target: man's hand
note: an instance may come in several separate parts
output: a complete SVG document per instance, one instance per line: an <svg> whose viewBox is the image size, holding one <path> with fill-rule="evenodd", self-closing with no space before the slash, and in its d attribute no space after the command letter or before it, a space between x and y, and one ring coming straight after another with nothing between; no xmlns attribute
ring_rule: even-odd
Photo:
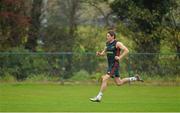
<svg viewBox="0 0 180 113"><path fill-rule="evenodd" d="M98 51L99 52L96 52L97 57L98 56L101 56L102 54L102 53Z"/></svg>
<svg viewBox="0 0 180 113"><path fill-rule="evenodd" d="M121 57L119 56L115 56L116 61L117 60L121 60Z"/></svg>
<svg viewBox="0 0 180 113"><path fill-rule="evenodd" d="M100 51L96 52L96 55L99 56L103 56L105 53L105 51L99 52Z"/></svg>

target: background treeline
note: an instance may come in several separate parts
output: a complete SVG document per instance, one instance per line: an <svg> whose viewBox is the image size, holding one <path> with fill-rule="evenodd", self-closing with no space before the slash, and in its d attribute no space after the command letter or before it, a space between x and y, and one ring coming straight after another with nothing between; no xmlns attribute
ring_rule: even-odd
<svg viewBox="0 0 180 113"><path fill-rule="evenodd" d="M4 77L7 75L12 76L19 80L23 80L34 75L63 76L63 78L70 78L76 73L83 70L91 75L98 72L98 67L105 66L104 59L96 59L94 52L103 48L104 48L106 39L106 34L109 29L114 30L117 34L117 40L121 41L130 49L131 53L151 53L149 54L131 54L127 60L130 66L126 66L129 70L130 73L133 67L136 71L143 73L148 76L156 76L158 75L163 76L168 75L175 76L179 76L180 64L180 1L178 0L0 0L0 52L1 50L0 59L0 76ZM46 52L69 52L80 53L78 54L67 53L65 54L30 54L33 52L39 53ZM105 68L101 68L101 72L105 72ZM162 54L150 54L152 53L164 53Z"/></svg>

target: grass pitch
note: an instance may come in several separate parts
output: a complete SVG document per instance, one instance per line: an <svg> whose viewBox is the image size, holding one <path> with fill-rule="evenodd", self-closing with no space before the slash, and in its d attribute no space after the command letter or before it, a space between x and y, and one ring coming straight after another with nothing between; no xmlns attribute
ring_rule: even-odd
<svg viewBox="0 0 180 113"><path fill-rule="evenodd" d="M0 111L3 112L62 112L180 112L180 86L153 86L133 85L128 85L117 87L119 86L110 85L105 92L102 102L98 103L94 103L88 100L90 97L94 96L98 93L99 85L69 85L47 84L17 84L19 83L14 84L2 83L0 86Z"/></svg>

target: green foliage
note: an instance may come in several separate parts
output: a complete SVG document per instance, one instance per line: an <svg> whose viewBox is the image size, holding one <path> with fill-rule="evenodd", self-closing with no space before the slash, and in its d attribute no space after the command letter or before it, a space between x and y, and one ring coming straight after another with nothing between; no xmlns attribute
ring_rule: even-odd
<svg viewBox="0 0 180 113"><path fill-rule="evenodd" d="M160 53L158 52L164 51L165 48L162 49L162 41L166 40L166 41L174 43L175 44L171 44L177 52L179 46L175 43L179 43L179 36L178 31L176 28L175 31L172 27L166 31L167 27L167 22L165 21L164 20L171 11L171 7L176 7L171 4L172 1L168 0L160 0L162 1L153 0L149 1L145 0L115 0L115 1L111 3L111 7L113 11L113 12L117 14L119 19L123 24L118 25L118 29L124 31L123 27L121 26L125 26L128 33L126 33L128 37L132 39L134 43L134 50L139 53ZM161 66L159 66L158 62L159 58L158 55L146 56L141 56L141 55L137 57L139 58L133 58L134 61L137 66L138 70L151 72L149 71L152 70L157 73L159 73L158 70ZM146 61L142 60L146 58Z"/></svg>
<svg viewBox="0 0 180 113"><path fill-rule="evenodd" d="M143 76L144 74L145 76L148 75L150 77L157 76L158 79L158 76L163 77L161 78L168 76L174 77L179 76L179 66L178 66L180 63L178 59L177 57L176 59L176 54L152 54L148 53L146 54L131 54L129 58L130 64L128 65L132 66L130 68L135 72L133 73L138 73ZM156 58L157 62L154 62L150 60L148 60L152 58Z"/></svg>
<svg viewBox="0 0 180 113"><path fill-rule="evenodd" d="M16 78L14 76L10 75L10 73L8 71L4 73L4 76L0 76L0 82L16 82Z"/></svg>
<svg viewBox="0 0 180 113"><path fill-rule="evenodd" d="M74 74L71 78L71 80L89 80L90 76L88 72L84 70L80 70L79 72L74 73Z"/></svg>
<svg viewBox="0 0 180 113"><path fill-rule="evenodd" d="M97 73L93 73L90 77L90 80L92 80L100 82L102 75L104 75L104 73L96 72Z"/></svg>
<svg viewBox="0 0 180 113"><path fill-rule="evenodd" d="M45 30L44 28L44 32L46 37L47 38L43 39L44 43L43 50L44 48L44 51L54 52L55 51L59 51L68 52L70 49L71 48L74 46L69 44L71 44L71 40L70 39L66 40L64 39L68 38L68 31L66 27L62 28L58 26L54 25L49 25Z"/></svg>
<svg viewBox="0 0 180 113"><path fill-rule="evenodd" d="M159 52L159 48L160 42L163 37L162 36L162 31L161 33L162 27L161 28L162 24L161 25L164 16L168 13L170 6L165 2L169 2L165 0L159 1L154 1L138 0L140 1L134 0L115 0L112 4L112 8L115 13L120 17L121 21L123 21L132 32L133 30L134 37L132 38L136 38L134 40L135 44L136 42L135 49L138 52L150 52L154 53ZM161 7L161 5L165 5L165 7Z"/></svg>
<svg viewBox="0 0 180 113"><path fill-rule="evenodd" d="M29 7L25 5L25 1L21 0L1 0L0 3L0 39L0 51L6 51L11 48L16 47L20 47L18 46L24 45L24 41L27 37L27 29L29 25L29 18L26 14L26 12Z"/></svg>
<svg viewBox="0 0 180 113"><path fill-rule="evenodd" d="M59 81L59 77L55 77L45 74L47 73L41 73L43 74L34 75L30 74L32 75L29 75L25 81L28 82L49 82L54 81L52 82L57 81Z"/></svg>
<svg viewBox="0 0 180 113"><path fill-rule="evenodd" d="M29 52L21 48L15 48L11 50L10 51L10 52L6 54L0 56L2 64L1 67L2 70L1 75L4 76L7 71L8 73L16 78L18 79L16 80L22 80L26 79L29 74L34 73L40 73L48 69L48 63L46 58L41 56L34 56L32 53L30 56ZM10 54L12 51L16 53L14 54Z"/></svg>
<svg viewBox="0 0 180 113"><path fill-rule="evenodd" d="M76 52L93 52L104 49L105 45L106 37L107 29L105 28L103 28L95 26L79 26L77 32L78 36L76 37L78 37L76 41L76 44L74 50Z"/></svg>
<svg viewBox="0 0 180 113"><path fill-rule="evenodd" d="M96 72L100 73L104 73L106 68L106 62L104 57L98 59L95 55L95 52L104 49L106 40L106 34L109 28L105 25L112 25L117 34L117 40L120 41L129 48L130 52L151 53L177 53L173 58L161 59L159 54L147 55L133 55L130 62L135 65L137 71L143 73L155 76L155 75L164 76L168 74L176 76L179 68L173 68L179 66L180 50L180 43L179 10L180 2L177 0L101 0L57 0L47 1L39 0L35 1L29 0L24 1L22 0L0 0L0 51L7 51L11 54L0 54L0 77L11 76L19 80L24 80L32 76L30 79L40 79L43 74L50 76L54 76L67 79L72 77L73 73L77 73L83 70L90 74L92 78L97 78ZM31 53L23 48L25 47L34 51L38 50L42 52L70 52L65 54L47 54ZM122 74L126 76L128 75L126 71L128 66L122 61L121 66ZM37 40L42 41L42 45L37 45ZM129 70L131 74L134 71ZM44 10L42 5L42 4L44 4ZM114 20L111 18L117 18Z"/></svg>
<svg viewBox="0 0 180 113"><path fill-rule="evenodd" d="M38 44L37 42L40 37L41 20L40 18L42 14L42 12L43 0L34 0L36 1L32 1L31 17L31 22L29 22L30 25L28 29L28 36L27 41L25 45L25 48L30 50L31 51L35 52L36 50L36 48Z"/></svg>

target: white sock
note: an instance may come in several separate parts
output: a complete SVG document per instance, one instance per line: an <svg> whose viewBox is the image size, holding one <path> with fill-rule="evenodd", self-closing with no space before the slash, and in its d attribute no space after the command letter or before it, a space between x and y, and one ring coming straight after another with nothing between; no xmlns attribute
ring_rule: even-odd
<svg viewBox="0 0 180 113"><path fill-rule="evenodd" d="M138 79L135 77L130 77L129 80L132 81L136 81Z"/></svg>
<svg viewBox="0 0 180 113"><path fill-rule="evenodd" d="M103 94L102 92L99 92L97 96L98 99L101 99Z"/></svg>

